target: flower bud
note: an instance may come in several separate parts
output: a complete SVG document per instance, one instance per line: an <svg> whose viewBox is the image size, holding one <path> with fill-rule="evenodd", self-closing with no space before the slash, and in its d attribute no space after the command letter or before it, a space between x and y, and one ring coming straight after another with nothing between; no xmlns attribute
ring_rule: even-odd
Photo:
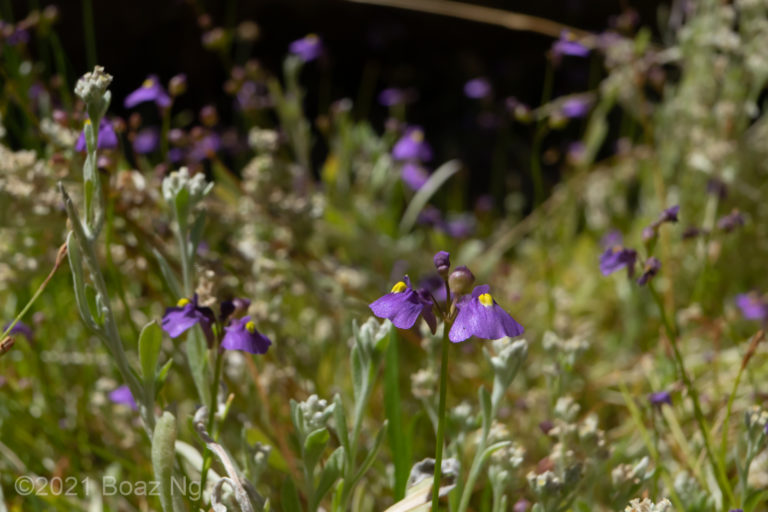
<svg viewBox="0 0 768 512"><path fill-rule="evenodd" d="M186 75L182 73L174 76L170 79L168 87L169 91L172 96L179 96L185 92L187 88L187 79Z"/></svg>
<svg viewBox="0 0 768 512"><path fill-rule="evenodd" d="M475 280L475 277L469 269L465 266L459 266L449 275L449 286L453 293L459 295L469 293Z"/></svg>
<svg viewBox="0 0 768 512"><path fill-rule="evenodd" d="M433 261L438 273L443 277L445 277L448 275L450 268L450 254L445 251L440 251L434 255Z"/></svg>

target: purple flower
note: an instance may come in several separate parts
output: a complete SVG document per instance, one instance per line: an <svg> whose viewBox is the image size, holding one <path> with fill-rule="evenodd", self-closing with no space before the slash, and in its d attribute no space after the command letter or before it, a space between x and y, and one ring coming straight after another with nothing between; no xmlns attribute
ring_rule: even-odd
<svg viewBox="0 0 768 512"><path fill-rule="evenodd" d="M221 144L221 141L218 135L214 133L209 133L194 143L190 149L188 155L189 159L195 162L200 162L215 155L219 149Z"/></svg>
<svg viewBox="0 0 768 512"><path fill-rule="evenodd" d="M21 321L17 321L7 334L12 335L23 335L29 340L33 340L33 332L30 326ZM3 328L3 333L12 324L8 323Z"/></svg>
<svg viewBox="0 0 768 512"><path fill-rule="evenodd" d="M146 128L138 132L133 139L133 147L137 154L150 154L158 148L160 136L157 128L151 127L150 128Z"/></svg>
<svg viewBox="0 0 768 512"><path fill-rule="evenodd" d="M487 98L491 92L491 86L488 80L484 76L467 81L464 86L464 93L468 98L477 99Z"/></svg>
<svg viewBox="0 0 768 512"><path fill-rule="evenodd" d="M735 301L737 305L746 319L768 321L768 302L762 297L755 292L753 292L746 294L741 294L736 297Z"/></svg>
<svg viewBox="0 0 768 512"><path fill-rule="evenodd" d="M399 105L405 103L405 94L403 90L398 88L386 88L380 92L378 98L378 102L383 106L387 107L391 107Z"/></svg>
<svg viewBox="0 0 768 512"><path fill-rule="evenodd" d="M672 405L671 394L667 391L658 391L660 392L655 392L648 395L648 401L654 406L660 407L664 404Z"/></svg>
<svg viewBox="0 0 768 512"><path fill-rule="evenodd" d="M717 221L717 227L721 230L726 232L730 232L734 230L739 227L744 225L744 218L737 208L731 211L732 212L724 216Z"/></svg>
<svg viewBox="0 0 768 512"><path fill-rule="evenodd" d="M603 275L608 275L621 269L627 266L630 278L634 273L634 267L637 256L636 250L625 248L620 245L616 245L606 249L600 258L600 269Z"/></svg>
<svg viewBox="0 0 768 512"><path fill-rule="evenodd" d="M423 162L431 160L432 156L432 151L430 147L424 139L424 131L419 127L415 126L407 129L403 135L396 143L392 151L392 155L394 159L399 161L410 160Z"/></svg>
<svg viewBox="0 0 768 512"><path fill-rule="evenodd" d="M167 308L161 323L161 327L168 333L171 338L176 338L195 325L199 323L208 338L212 338L211 325L215 319L211 308L199 306L197 294L195 294L191 300L184 298L179 300L176 307L171 307Z"/></svg>
<svg viewBox="0 0 768 512"><path fill-rule="evenodd" d="M468 214L467 214L454 217L442 223L441 227L446 234L453 238L465 238L471 235L475 226L475 218Z"/></svg>
<svg viewBox="0 0 768 512"><path fill-rule="evenodd" d="M262 354L266 353L271 343L270 339L258 331L250 316L246 316L240 319L233 320L231 324L224 328L226 332L221 343L221 347L228 350L239 350L255 354Z"/></svg>
<svg viewBox="0 0 768 512"><path fill-rule="evenodd" d="M422 225L429 226L436 226L442 223L442 215L440 211L435 207L431 205L427 205L419 214L417 218L417 222Z"/></svg>
<svg viewBox="0 0 768 512"><path fill-rule="evenodd" d="M520 336L525 329L518 323L503 309L498 305L489 293L489 285L476 286L470 297L465 295L457 303L458 313L449 333L449 340L455 343L463 341L473 336L484 339L494 340L499 338Z"/></svg>
<svg viewBox="0 0 768 512"><path fill-rule="evenodd" d="M708 193L717 197L721 200L725 199L728 194L728 188L725 182L717 178L712 178L708 180L706 188Z"/></svg>
<svg viewBox="0 0 768 512"><path fill-rule="evenodd" d="M415 191L421 189L426 184L429 179L429 173L419 164L412 162L406 162L401 169L401 178L403 181L410 189Z"/></svg>
<svg viewBox="0 0 768 512"><path fill-rule="evenodd" d="M309 34L303 38L292 42L289 47L290 53L299 57L305 62L309 62L318 58L322 52L322 43L319 37L314 34Z"/></svg>
<svg viewBox="0 0 768 512"><path fill-rule="evenodd" d="M6 41L9 46L15 46L21 44L25 44L29 42L30 38L29 31L25 29L21 28L22 29L16 29L11 35L7 37Z"/></svg>
<svg viewBox="0 0 768 512"><path fill-rule="evenodd" d="M566 31L562 31L559 39L553 44L552 51L553 56L557 59L563 56L587 57L589 55L590 49L579 42L575 40L574 36Z"/></svg>
<svg viewBox="0 0 768 512"><path fill-rule="evenodd" d="M409 278L405 276L403 281L396 283L390 292L370 304L370 308L377 317L391 320L394 325L401 329L409 329L414 326L419 316L423 316L433 333L436 328L436 320L433 310L433 302L426 290L413 291Z"/></svg>
<svg viewBox="0 0 768 512"><path fill-rule="evenodd" d="M420 287L426 290L431 296L435 300L440 303L444 303L447 299L447 293L445 285L444 278L437 274L432 274L427 277L422 279L419 283Z"/></svg>
<svg viewBox="0 0 768 512"><path fill-rule="evenodd" d="M680 209L679 205L675 205L662 211L661 215L657 221L657 224L661 224L667 222L675 223L678 222L678 218L679 210Z"/></svg>
<svg viewBox="0 0 768 512"><path fill-rule="evenodd" d="M134 410L138 410L137 405L128 385L122 385L115 389L109 393L109 399L114 403L118 404L127 405Z"/></svg>
<svg viewBox="0 0 768 512"><path fill-rule="evenodd" d="M132 108L141 103L153 101L158 107L165 108L171 106L171 98L160 83L157 75L150 75L143 83L141 87L130 94L125 98L124 103L125 108Z"/></svg>
<svg viewBox="0 0 768 512"><path fill-rule="evenodd" d="M521 498L514 504L513 508L513 512L527 512L530 506L530 502L528 502L525 498Z"/></svg>
<svg viewBox="0 0 768 512"><path fill-rule="evenodd" d="M111 122L111 121L104 119L100 122L97 144L97 149L115 149L118 145L118 139ZM79 152L84 152L87 148L85 137L85 130L83 130L80 135L75 145L75 150ZM85 122L90 124L90 119Z"/></svg>
<svg viewBox="0 0 768 512"><path fill-rule="evenodd" d="M585 98L575 97L565 100L561 105L561 114L568 118L580 118L587 115L591 106L591 102Z"/></svg>
<svg viewBox="0 0 768 512"><path fill-rule="evenodd" d="M643 268L643 272L637 280L638 285L644 285L652 278L657 274L661 267L661 263L656 257L651 257L647 259Z"/></svg>

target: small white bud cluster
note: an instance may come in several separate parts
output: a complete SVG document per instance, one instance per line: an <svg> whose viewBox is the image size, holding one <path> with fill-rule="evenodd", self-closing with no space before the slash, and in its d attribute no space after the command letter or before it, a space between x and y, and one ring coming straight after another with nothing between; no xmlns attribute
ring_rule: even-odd
<svg viewBox="0 0 768 512"><path fill-rule="evenodd" d="M170 203L174 203L178 195L182 190L186 189L189 195L189 205L193 206L201 200L213 188L213 183L207 182L203 174L199 173L191 178L187 167L183 167L175 171L163 179L162 186L162 191L164 199Z"/></svg>
<svg viewBox="0 0 768 512"><path fill-rule="evenodd" d="M78 80L75 89L75 93L88 105L101 101L114 77L104 72L103 66L95 66L93 71L85 74Z"/></svg>
<svg viewBox="0 0 768 512"><path fill-rule="evenodd" d="M666 498L657 503L652 502L649 498L644 498L642 501L634 498L624 510L624 512L673 512L673 508L671 502Z"/></svg>
<svg viewBox="0 0 768 512"><path fill-rule="evenodd" d="M305 433L309 434L314 431L325 427L329 418L333 414L334 404L328 404L327 400L319 398L316 394L312 394L308 399L298 404L304 421Z"/></svg>

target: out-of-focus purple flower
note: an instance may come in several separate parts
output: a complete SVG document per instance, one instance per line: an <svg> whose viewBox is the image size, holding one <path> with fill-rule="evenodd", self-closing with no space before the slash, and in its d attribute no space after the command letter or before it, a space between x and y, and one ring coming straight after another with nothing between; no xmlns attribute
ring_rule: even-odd
<svg viewBox="0 0 768 512"><path fill-rule="evenodd" d="M580 118L585 116L588 114L591 107L591 103L588 99L577 97L564 100L560 107L560 113L567 118Z"/></svg>
<svg viewBox="0 0 768 512"><path fill-rule="evenodd" d="M485 77L480 77L467 81L464 86L464 93L468 98L475 99L480 99L488 97L491 92L491 84Z"/></svg>
<svg viewBox="0 0 768 512"><path fill-rule="evenodd" d="M638 285L644 285L652 278L657 274L661 267L661 263L658 259L654 257L650 257L645 262L641 276L637 280Z"/></svg>
<svg viewBox="0 0 768 512"><path fill-rule="evenodd" d="M687 226L683 231L681 235L682 240L686 240L690 239L705 235L709 232L707 230L700 228L696 226Z"/></svg>
<svg viewBox="0 0 768 512"><path fill-rule="evenodd" d="M660 407L664 404L672 405L671 394L667 391L658 391L660 392L655 392L648 395L648 400L653 406Z"/></svg>
<svg viewBox="0 0 768 512"><path fill-rule="evenodd" d="M493 340L505 337L514 337L523 334L525 328L517 322L503 309L497 304L490 294L488 285L482 285L475 288L470 296L463 296L457 303L458 313L449 333L450 342L456 343L461 342L473 336L483 339Z"/></svg>
<svg viewBox="0 0 768 512"><path fill-rule="evenodd" d="M126 385L122 385L115 389L109 393L109 399L114 403L123 405L127 405L134 410L138 410L137 404L131 392L129 387Z"/></svg>
<svg viewBox="0 0 768 512"><path fill-rule="evenodd" d="M168 157L171 163L178 163L182 161L184 157L184 151L180 148L171 148L168 152Z"/></svg>
<svg viewBox="0 0 768 512"><path fill-rule="evenodd" d="M441 227L446 234L453 238L457 238L459 239L469 237L475 229L475 218L468 214L453 217L450 219L443 222Z"/></svg>
<svg viewBox="0 0 768 512"><path fill-rule="evenodd" d="M118 138L111 121L105 118L100 121L99 128L97 146L98 149L113 149L118 147ZM75 150L79 152L84 152L87 148L85 137L85 132L83 129L75 145ZM85 122L90 122L89 120Z"/></svg>
<svg viewBox="0 0 768 512"><path fill-rule="evenodd" d="M746 319L755 320L760 320L764 322L768 322L768 301L755 292L745 294L741 294L736 297L735 301L737 305Z"/></svg>
<svg viewBox="0 0 768 512"><path fill-rule="evenodd" d="M389 293L371 303L369 307L377 317L389 319L397 327L403 329L410 329L421 315L434 333L436 326L436 320L433 310L433 302L426 290L413 291L408 275L403 280L395 284Z"/></svg>
<svg viewBox="0 0 768 512"><path fill-rule="evenodd" d="M513 512L528 512L528 510L530 506L530 502L528 502L525 498L521 498L514 504L513 508Z"/></svg>
<svg viewBox="0 0 768 512"><path fill-rule="evenodd" d="M707 191L708 193L717 197L721 200L726 199L728 192L728 188L725 182L717 178L710 178L707 183Z"/></svg>
<svg viewBox="0 0 768 512"><path fill-rule="evenodd" d="M600 269L603 275L608 275L621 269L626 267L628 270L628 274L631 278L634 274L634 270L637 254L635 250L623 247L618 244L605 250L600 258Z"/></svg>
<svg viewBox="0 0 768 512"><path fill-rule="evenodd" d="M662 211L658 220L657 223L660 224L667 222L674 223L678 222L678 218L679 210L680 209L679 205L675 205L666 209Z"/></svg>
<svg viewBox="0 0 768 512"><path fill-rule="evenodd" d="M25 29L17 29L5 40L9 46L15 46L21 44L27 44L30 39L29 31Z"/></svg>
<svg viewBox="0 0 768 512"><path fill-rule="evenodd" d="M401 169L401 177L403 181L410 189L415 191L421 189L426 184L429 179L429 173L420 164L413 162L406 162Z"/></svg>
<svg viewBox="0 0 768 512"><path fill-rule="evenodd" d="M148 154L153 152L159 147L160 137L159 130L154 127L151 127L140 130L135 136L133 140L133 147L135 152L139 154Z"/></svg>
<svg viewBox="0 0 768 512"><path fill-rule="evenodd" d="M618 230L614 229L609 231L602 237L601 242L601 246L605 249L609 249L613 248L617 246L621 246L623 239L621 232Z"/></svg>
<svg viewBox="0 0 768 512"><path fill-rule="evenodd" d="M233 320L231 324L224 328L226 332L222 340L221 347L228 350L239 350L255 354L265 354L271 344L271 340L257 330L255 325L250 316L246 316L240 319Z"/></svg>
<svg viewBox="0 0 768 512"><path fill-rule="evenodd" d="M322 52L322 42L318 36L314 34L309 34L303 38L292 42L289 47L290 53L291 53L299 57L305 62L309 62L318 58Z"/></svg>
<svg viewBox="0 0 768 512"><path fill-rule="evenodd" d="M195 294L191 300L184 298L179 300L176 307L171 307L167 308L161 322L162 329L167 332L171 338L176 338L195 325L199 324L208 338L212 337L211 326L215 319L213 312L210 308L199 306L197 294Z"/></svg>
<svg viewBox="0 0 768 512"><path fill-rule="evenodd" d="M134 91L125 98L124 103L125 108L132 108L141 103L148 102L155 102L158 107L165 108L171 106L171 98L165 90L156 75L151 75L145 80L140 88Z"/></svg>
<svg viewBox="0 0 768 512"><path fill-rule="evenodd" d="M575 39L573 35L567 31L562 31L560 37L552 46L552 54L555 59L559 59L563 56L588 57L590 49Z"/></svg>
<svg viewBox="0 0 768 512"><path fill-rule="evenodd" d="M188 155L189 159L195 162L200 162L208 158L213 157L220 148L221 140L216 133L211 132L193 143L193 144L189 151Z"/></svg>
<svg viewBox="0 0 768 512"><path fill-rule="evenodd" d="M743 226L745 221L743 216L738 209L734 209L732 212L724 216L717 221L717 227L721 230L726 232L730 232L734 230L739 227Z"/></svg>
<svg viewBox="0 0 768 512"><path fill-rule="evenodd" d="M440 211L435 207L431 205L427 205L418 215L417 222L422 225L431 226L439 226L442 222L442 216Z"/></svg>
<svg viewBox="0 0 768 512"><path fill-rule="evenodd" d="M399 105L405 103L405 94L403 90L398 88L386 88L379 93L378 98L378 102L383 106L387 107L391 107Z"/></svg>
<svg viewBox="0 0 768 512"><path fill-rule="evenodd" d="M568 162L574 165L578 165L584 163L587 156L587 147L582 141L576 141L568 145L567 158Z"/></svg>
<svg viewBox="0 0 768 512"><path fill-rule="evenodd" d="M432 156L432 152L431 148L425 139L423 130L419 126L414 126L408 128L392 149L392 155L395 160L402 161L410 160L423 162L431 160Z"/></svg>
<svg viewBox="0 0 768 512"><path fill-rule="evenodd" d="M25 323L19 320L10 330L8 334L11 335L22 335L26 337L30 342L33 338L33 332L30 326ZM3 328L3 332L8 329L11 323L7 323Z"/></svg>
<svg viewBox="0 0 768 512"><path fill-rule="evenodd" d="M234 314L246 312L251 303L250 299L242 298L235 298L231 300L222 301L220 305L220 320L223 324L230 316Z"/></svg>

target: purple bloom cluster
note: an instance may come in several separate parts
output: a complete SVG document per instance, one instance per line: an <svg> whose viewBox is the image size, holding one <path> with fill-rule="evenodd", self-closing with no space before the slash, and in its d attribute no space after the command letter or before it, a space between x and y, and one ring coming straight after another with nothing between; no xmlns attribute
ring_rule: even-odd
<svg viewBox="0 0 768 512"><path fill-rule="evenodd" d="M449 341L456 343L464 341L473 336L484 339L495 339L518 336L524 332L524 328L499 306L490 294L488 285L476 286L470 295L465 293L471 286L475 276L465 267L459 267L448 276L450 268L450 254L441 250L434 256L434 264L439 274L443 276L442 285L449 283L455 294L455 318L445 317ZM407 275L403 281L396 283L390 292L370 304L369 307L377 317L389 319L397 328L408 329L414 326L419 317L423 317L434 334L437 322L434 310L436 300L426 288L414 290ZM436 282L430 286L439 289L441 284ZM451 309L450 304L445 313L438 308L441 313L446 314Z"/></svg>
<svg viewBox="0 0 768 512"><path fill-rule="evenodd" d="M198 306L198 298L196 293L191 300L183 298L179 301L176 307L167 308L161 324L162 328L174 339L195 325L200 325L209 342L213 342L213 331L212 327L217 319L210 308ZM221 341L221 348L229 350L240 350L255 354L265 354L271 344L270 339L258 331L250 316L245 316L238 319L232 319L224 328L224 335ZM235 312L246 310L251 301L244 299L236 299L232 301L225 301L220 304L220 315L218 319L220 325L224 325Z"/></svg>
<svg viewBox="0 0 768 512"><path fill-rule="evenodd" d="M667 391L658 391L660 392L655 392L648 395L648 400L653 406L660 407L664 404L672 405L671 394Z"/></svg>

